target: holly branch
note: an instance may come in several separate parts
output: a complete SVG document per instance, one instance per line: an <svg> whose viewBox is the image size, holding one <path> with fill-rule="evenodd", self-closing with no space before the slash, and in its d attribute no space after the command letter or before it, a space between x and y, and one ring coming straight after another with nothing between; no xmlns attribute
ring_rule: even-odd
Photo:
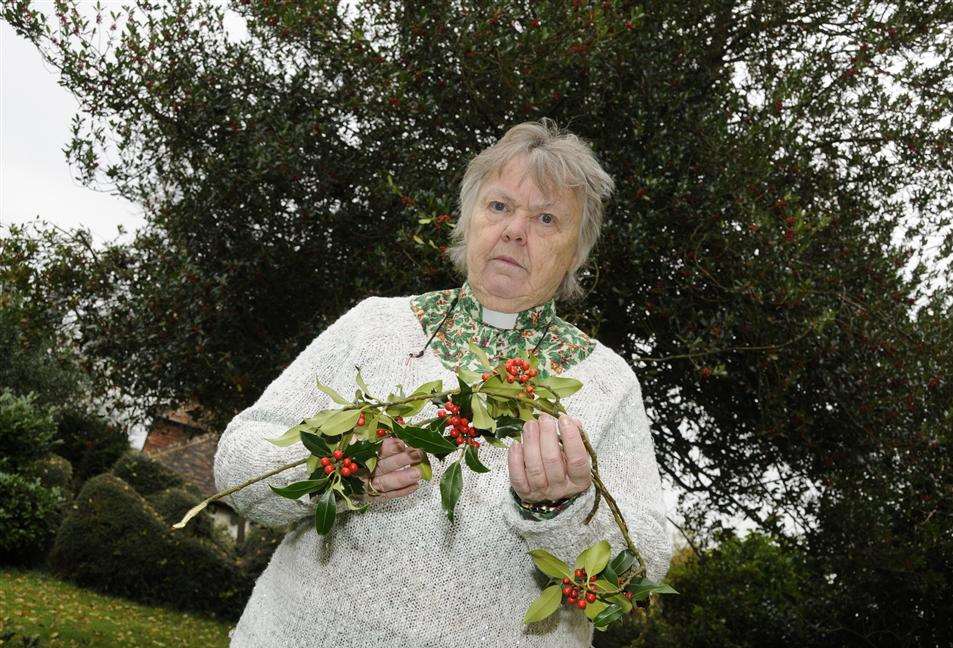
<svg viewBox="0 0 953 648"><path fill-rule="evenodd" d="M456 453L440 480L441 504L451 522L462 491L463 477L461 462L477 474L490 471L479 459L479 448L485 443L506 449L508 437L521 440L524 422L534 419L537 410L557 418L566 411L559 399L579 391L583 384L571 378L546 375L537 367L537 357L515 356L493 367L484 351L471 343L470 347L485 370L481 375L466 368L457 368L458 388L445 390L441 380L428 382L405 395L402 386L382 400L372 395L357 367L355 399L349 401L331 387L318 382L316 386L341 407L322 410L268 442L283 448L300 442L311 454L210 496L188 511L172 529L181 529L210 503L267 478L306 463L309 477L282 487L268 486L278 495L296 500L307 494L315 498L314 523L317 534L329 534L336 520L338 503L343 502L350 511L364 512L370 504L354 502L377 493L371 484L381 444L386 437L393 436L424 453L418 467L424 480L432 479L431 455L442 462ZM541 548L528 552L539 570L551 580L526 611L523 622L529 623L549 617L562 603L581 609L600 631L634 609L633 602L646 600L652 593L675 593L671 587L646 580L646 564L633 541L618 505L600 477L597 456L585 431L580 429L581 437L591 460L591 473L597 496L583 524L591 522L603 496L627 546L610 561L611 545L604 539L586 548L575 560L574 568ZM436 416L409 425L405 419L414 416L429 402L439 408Z"/></svg>

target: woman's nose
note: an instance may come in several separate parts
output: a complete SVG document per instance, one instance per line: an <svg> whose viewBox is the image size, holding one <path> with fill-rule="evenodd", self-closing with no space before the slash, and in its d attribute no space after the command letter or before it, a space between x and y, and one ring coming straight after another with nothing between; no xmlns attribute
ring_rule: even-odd
<svg viewBox="0 0 953 648"><path fill-rule="evenodd" d="M527 223L528 219L518 214L517 214L510 218L503 233L503 238L506 240L512 240L525 241L526 235Z"/></svg>

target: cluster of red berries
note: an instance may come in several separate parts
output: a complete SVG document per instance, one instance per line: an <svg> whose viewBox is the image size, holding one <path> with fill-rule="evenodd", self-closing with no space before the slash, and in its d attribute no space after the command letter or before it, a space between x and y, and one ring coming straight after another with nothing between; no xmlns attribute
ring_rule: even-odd
<svg viewBox="0 0 953 648"><path fill-rule="evenodd" d="M382 438L390 435L390 430L383 428L378 428L376 434L378 438ZM397 416L394 420L398 423L402 425L404 424L404 418L401 416Z"/></svg>
<svg viewBox="0 0 953 648"><path fill-rule="evenodd" d="M593 575L588 578L588 583L585 587L586 591L584 595L580 596L582 593L580 586L576 585L573 580L567 577L562 579L562 594L567 597L565 601L567 605L574 606L584 610L588 604L597 601L597 596L593 589L597 576ZM586 573L584 569L576 569L574 575L576 580L586 581Z"/></svg>
<svg viewBox="0 0 953 648"><path fill-rule="evenodd" d="M333 457L321 457L320 461L326 475L330 475L337 470L343 478L354 474L359 470L359 466L348 457L344 457L344 452L338 449L332 452ZM335 462L343 458L343 460L339 466Z"/></svg>
<svg viewBox="0 0 953 648"><path fill-rule="evenodd" d="M474 438L477 436L477 431L466 417L459 416L460 412L460 407L450 401L444 403L444 409L438 410L437 415L439 418L444 419L444 423L449 423L452 429L450 433L459 447L465 443L474 447L478 447L482 444Z"/></svg>

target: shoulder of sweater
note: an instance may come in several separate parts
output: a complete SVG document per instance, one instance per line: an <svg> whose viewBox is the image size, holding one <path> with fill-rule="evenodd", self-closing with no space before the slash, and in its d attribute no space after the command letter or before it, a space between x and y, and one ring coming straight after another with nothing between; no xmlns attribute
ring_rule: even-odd
<svg viewBox="0 0 953 648"><path fill-rule="evenodd" d="M579 366L580 372L584 374L584 381L596 383L600 386L599 392L607 394L613 394L619 397L623 397L633 392L641 394L641 386L637 376L631 365L617 352L601 343L598 339L593 338L594 345L591 353Z"/></svg>

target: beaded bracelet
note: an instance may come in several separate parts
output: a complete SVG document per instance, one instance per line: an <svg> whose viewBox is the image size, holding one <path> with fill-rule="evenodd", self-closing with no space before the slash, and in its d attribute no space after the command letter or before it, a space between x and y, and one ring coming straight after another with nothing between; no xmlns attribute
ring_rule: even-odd
<svg viewBox="0 0 953 648"><path fill-rule="evenodd" d="M511 486L510 491L516 505L523 518L535 520L540 520L551 519L571 504L582 493L577 493L573 495L553 501L530 502L523 502Z"/></svg>

